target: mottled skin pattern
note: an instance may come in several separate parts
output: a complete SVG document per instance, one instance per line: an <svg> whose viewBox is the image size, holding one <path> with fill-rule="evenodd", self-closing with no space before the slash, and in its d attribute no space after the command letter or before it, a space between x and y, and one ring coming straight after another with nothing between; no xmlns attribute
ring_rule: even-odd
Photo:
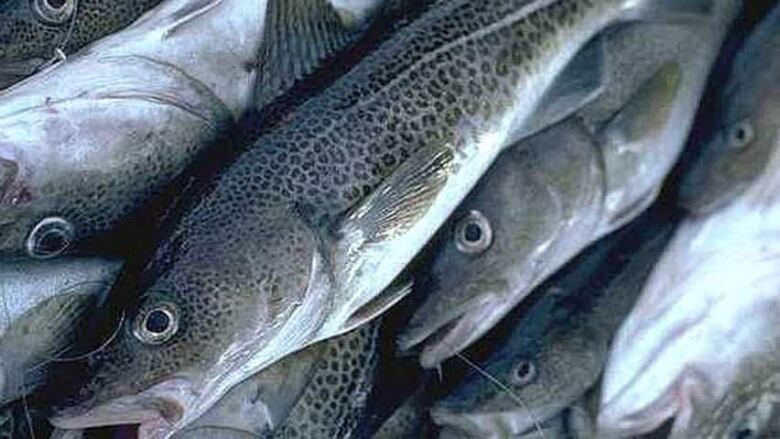
<svg viewBox="0 0 780 439"><path fill-rule="evenodd" d="M356 437L359 422L366 406L379 356L377 340L379 325L373 322L337 338L327 341L327 347L317 365L311 381L283 424L273 433L272 437L281 439L294 438L318 438L331 437L345 438Z"/></svg>
<svg viewBox="0 0 780 439"><path fill-rule="evenodd" d="M56 48L67 54L73 53L91 42L99 39L128 25L146 11L157 5L162 0L66 0L76 4L76 13L67 23L60 25L47 24L38 18L32 8L30 0L9 0L0 7L0 88L4 85L2 75L3 65L7 63L15 63L33 60L47 61L54 58Z"/></svg>
<svg viewBox="0 0 780 439"><path fill-rule="evenodd" d="M439 150L444 142L461 143L456 133L465 123L480 123L507 109L521 75L532 73L583 21L600 23L623 2L616 0L556 1L525 15L515 13L529 2L522 0L495 0L476 2L462 0L439 4L386 43L320 96L307 102L281 126L261 137L199 195L142 272L139 292L123 291L116 294L141 294L140 310L157 306L161 301L175 303L183 309L179 332L162 346L143 346L127 329L112 345L91 360L92 380L71 403L86 409L120 396L136 394L181 372L195 384L208 378L203 375L232 342L251 342L255 350L269 341L298 304L307 287L312 258L327 237L319 226L330 226L334 218L348 210L403 161L423 150ZM138 309L129 311L126 325L132 325Z"/></svg>

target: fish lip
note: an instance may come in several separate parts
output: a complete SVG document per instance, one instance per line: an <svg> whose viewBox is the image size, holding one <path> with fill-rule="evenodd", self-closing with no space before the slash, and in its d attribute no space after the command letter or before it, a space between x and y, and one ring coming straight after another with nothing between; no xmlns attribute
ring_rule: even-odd
<svg viewBox="0 0 780 439"><path fill-rule="evenodd" d="M508 431L513 436L531 432L543 427L543 424L560 415L566 408L566 404L546 404L534 407L527 405L523 406L519 405L505 410L481 411L470 405L463 405L461 400L453 396L439 401L432 407L431 412L433 418L433 411L438 410L440 418L446 425L436 422L440 426L451 426L463 429L465 425L479 425L482 433L488 432L499 435L505 435ZM448 422L454 420L455 424ZM447 403L452 400L452 404Z"/></svg>
<svg viewBox="0 0 780 439"><path fill-rule="evenodd" d="M438 325L431 325L427 331L408 331L399 336L399 348L405 351L426 340L431 340L423 349L420 355L420 364L427 369L433 368L447 359L461 352L486 333L505 315L505 307L509 305L509 301L502 301L498 294L493 293L482 296L465 304L451 317L440 321ZM438 335L442 336L434 339Z"/></svg>
<svg viewBox="0 0 780 439"><path fill-rule="evenodd" d="M529 414L526 410L515 410L486 413L460 413L437 405L430 409L431 417L435 424L444 429L449 428L466 433L475 437L514 437L542 429L545 429L544 423L554 418L559 412L554 413L547 417L531 420Z"/></svg>
<svg viewBox="0 0 780 439"><path fill-rule="evenodd" d="M437 333L447 330L448 326L453 326L459 319L464 317L472 308L476 308L481 306L483 302L487 301L492 294L485 294L465 302L461 305L453 308L452 312L442 315L433 321L426 319L424 325L411 325L400 334L397 339L397 346L402 351L410 351L415 347L435 337ZM417 314L413 317L415 318L420 314Z"/></svg>
<svg viewBox="0 0 780 439"><path fill-rule="evenodd" d="M191 381L183 378L172 378L156 385L145 391L135 395L117 397L91 407L92 400L71 407L59 408L49 420L55 427L65 429L82 429L96 427L127 424L163 423L169 425L173 425L184 417L194 398L193 386Z"/></svg>

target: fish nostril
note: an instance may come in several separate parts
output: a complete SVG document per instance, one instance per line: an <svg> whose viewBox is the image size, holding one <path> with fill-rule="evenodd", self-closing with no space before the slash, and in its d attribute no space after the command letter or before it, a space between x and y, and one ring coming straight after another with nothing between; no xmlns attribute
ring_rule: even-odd
<svg viewBox="0 0 780 439"><path fill-rule="evenodd" d="M9 189L16 179L19 171L18 164L14 161L0 158L0 201L2 201L6 196Z"/></svg>

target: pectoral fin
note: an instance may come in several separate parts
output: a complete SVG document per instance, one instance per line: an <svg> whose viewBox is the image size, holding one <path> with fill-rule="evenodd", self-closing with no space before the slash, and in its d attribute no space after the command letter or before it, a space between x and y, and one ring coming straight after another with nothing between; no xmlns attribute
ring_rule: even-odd
<svg viewBox="0 0 780 439"><path fill-rule="evenodd" d="M391 239L409 229L421 217L425 214L446 182L454 161L454 150L449 147L442 147L433 152L424 151L417 157L410 158L389 177L354 211L342 222L341 234L354 236L354 232L360 232L364 242L370 243Z"/></svg>
<svg viewBox="0 0 780 439"><path fill-rule="evenodd" d="M602 142L618 144L628 144L652 137L667 126L676 98L681 87L682 73L679 63L671 62L664 65L634 93L627 103L602 129L600 135Z"/></svg>
<svg viewBox="0 0 780 439"><path fill-rule="evenodd" d="M607 80L607 60L604 37L599 36L587 44L558 76L550 89L546 91L539 107L528 122L511 136L512 142L516 142L563 120L600 96L605 88Z"/></svg>
<svg viewBox="0 0 780 439"><path fill-rule="evenodd" d="M287 90L295 83L314 71L323 61L340 49L346 46L356 38L357 30L353 24L327 0L269 0L266 16L260 59L260 66L254 101L258 110Z"/></svg>
<svg viewBox="0 0 780 439"><path fill-rule="evenodd" d="M391 307L408 295L412 289L412 280L394 283L374 298L361 306L350 314L345 323L342 329L346 331L356 328L368 322L381 315Z"/></svg>

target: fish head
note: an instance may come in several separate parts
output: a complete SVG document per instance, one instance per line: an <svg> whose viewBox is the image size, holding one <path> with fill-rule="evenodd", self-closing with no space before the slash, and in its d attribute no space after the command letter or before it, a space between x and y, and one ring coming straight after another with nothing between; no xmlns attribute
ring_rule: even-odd
<svg viewBox="0 0 780 439"><path fill-rule="evenodd" d="M592 137L577 120L567 120L514 147L503 154L453 215L440 234L441 240L429 251L432 256L428 277L430 284L425 302L416 312L399 338L399 347L406 350L427 341L419 358L424 367L433 367L471 344L488 331L554 269L579 251L592 232L592 226L597 220L601 181Z"/></svg>
<svg viewBox="0 0 780 439"><path fill-rule="evenodd" d="M321 259L315 258L315 239L310 229L293 215L261 216L248 209L241 212L223 212L207 221L190 221L188 215L140 274L140 281L134 288L141 292L137 301L126 309L124 318L113 341L91 356L81 372L82 380L64 392L65 398L58 403L53 422L64 428L82 428L101 425L140 423L147 429L186 425L194 411L200 416L231 388L285 354L302 347L308 330L317 327L319 314L328 305L300 311L305 297L322 293L324 279L309 277L321 274ZM226 219L223 215L232 216L235 223L230 229L217 226ZM225 236L234 233L246 233L247 239ZM133 293L122 289L113 292L121 295ZM193 209L198 213L202 204Z"/></svg>
<svg viewBox="0 0 780 439"><path fill-rule="evenodd" d="M709 439L767 438L776 436L778 432L778 410L780 406L780 375L778 369L780 358L775 351L773 349L751 355L741 361L740 366L733 381L729 382L722 396L718 399L698 401L693 410L689 430L674 432L679 436Z"/></svg>
<svg viewBox="0 0 780 439"><path fill-rule="evenodd" d="M713 211L733 201L748 189L756 178L772 167L768 165L778 140L777 122L780 118L780 92L775 84L780 64L772 54L780 54L780 40L774 34L780 21L780 12L775 8L759 29L752 34L738 54L731 68L729 79L719 96L717 116L696 160L681 183L680 197L684 206L694 213L703 214ZM754 61L764 57L771 59L772 63L762 64Z"/></svg>
<svg viewBox="0 0 780 439"><path fill-rule="evenodd" d="M0 266L0 278L4 279L0 287L0 395L0 402L4 403L24 395L42 383L51 365L61 359L61 355L72 356L71 347L75 345L87 316L102 302L121 266L119 261L101 258L66 257L53 261L43 262L31 260L5 261Z"/></svg>
<svg viewBox="0 0 780 439"><path fill-rule="evenodd" d="M768 349L774 350L780 335L775 324L779 305L780 279L777 275L777 262L780 257L776 220L777 210L763 210L743 198L704 218L689 218L679 229L650 276L636 305L615 336L605 371L598 425L604 436L641 434L651 431L674 416L674 431L687 431L701 404L708 405L722 397L744 367L744 359Z"/></svg>
<svg viewBox="0 0 780 439"><path fill-rule="evenodd" d="M558 334L555 328L544 335L532 333L526 327L526 331L515 331L508 342L490 356L480 369L473 371L455 391L436 403L431 412L434 421L442 427L464 431L475 437L497 437L514 436L535 428L545 421L557 415L585 393L598 377L606 354L606 346L596 341L596 337L588 337L587 331Z"/></svg>
<svg viewBox="0 0 780 439"><path fill-rule="evenodd" d="M76 12L76 0L9 0L0 5L0 90L32 74L57 56L54 49L64 44L68 29Z"/></svg>

